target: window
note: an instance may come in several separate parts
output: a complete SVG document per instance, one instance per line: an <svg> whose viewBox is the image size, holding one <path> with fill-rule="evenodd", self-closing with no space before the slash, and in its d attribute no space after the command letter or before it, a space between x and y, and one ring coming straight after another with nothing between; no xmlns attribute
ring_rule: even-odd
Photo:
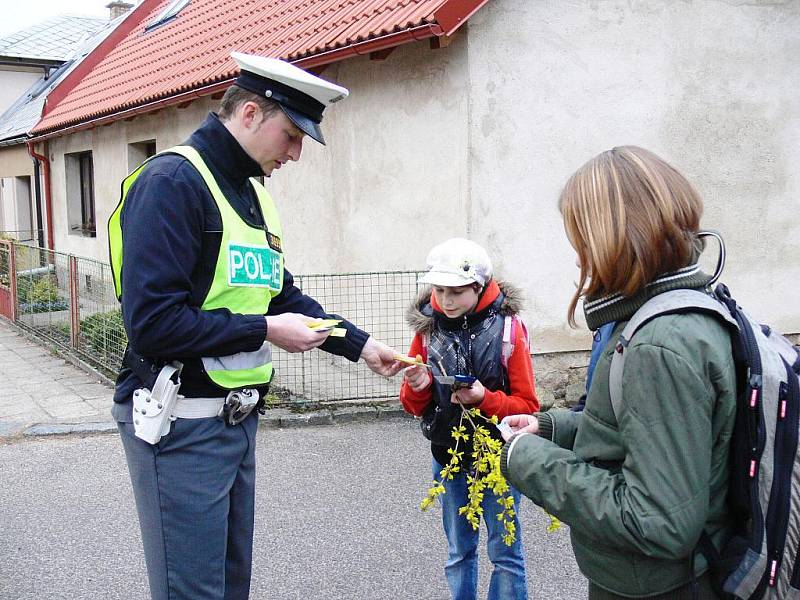
<svg viewBox="0 0 800 600"><path fill-rule="evenodd" d="M158 16L145 27L145 31L148 31L165 23L176 17L179 12L187 5L189 4L190 0L173 0Z"/></svg>
<svg viewBox="0 0 800 600"><path fill-rule="evenodd" d="M147 140L128 144L128 172L131 173L138 167L148 158L156 154L156 140Z"/></svg>
<svg viewBox="0 0 800 600"><path fill-rule="evenodd" d="M94 175L92 151L77 153L65 154L65 167L66 173L68 221L71 235L80 235L88 237L96 237L95 201L94 196Z"/></svg>

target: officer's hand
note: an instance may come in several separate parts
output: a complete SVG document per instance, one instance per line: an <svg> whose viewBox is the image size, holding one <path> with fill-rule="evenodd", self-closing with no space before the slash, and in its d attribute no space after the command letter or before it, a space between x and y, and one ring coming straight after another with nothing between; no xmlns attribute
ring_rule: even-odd
<svg viewBox="0 0 800 600"><path fill-rule="evenodd" d="M392 376L399 372L404 365L393 357L398 353L386 344L376 341L371 335L363 348L360 357L373 372L388 377Z"/></svg>
<svg viewBox="0 0 800 600"><path fill-rule="evenodd" d="M420 366L410 366L404 369L403 376L413 391L420 392L430 386L432 382L432 377L428 368ZM422 359L421 355L417 355L416 360L422 363Z"/></svg>
<svg viewBox="0 0 800 600"><path fill-rule="evenodd" d="M322 344L330 334L331 330L317 331L310 329L306 323L319 320L296 313L284 313L278 315L265 317L267 322L267 331L266 340L275 345L289 352L303 352L314 348Z"/></svg>
<svg viewBox="0 0 800 600"><path fill-rule="evenodd" d="M477 404L483 401L485 392L485 387L477 380L468 388L461 388L451 394L451 403L467 406Z"/></svg>

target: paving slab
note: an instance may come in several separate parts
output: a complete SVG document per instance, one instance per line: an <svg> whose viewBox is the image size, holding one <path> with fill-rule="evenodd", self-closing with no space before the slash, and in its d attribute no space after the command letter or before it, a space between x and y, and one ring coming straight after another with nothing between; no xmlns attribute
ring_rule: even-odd
<svg viewBox="0 0 800 600"><path fill-rule="evenodd" d="M46 410L54 407L73 404L84 401L79 395L73 393L65 387L55 391L42 390L31 395L39 405Z"/></svg>
<svg viewBox="0 0 800 600"><path fill-rule="evenodd" d="M85 400L101 398L107 398L108 394L109 388L101 383L95 383L91 382L87 383L84 379L84 382L64 384L65 386L70 388L74 393Z"/></svg>
<svg viewBox="0 0 800 600"><path fill-rule="evenodd" d="M57 422L68 421L70 422L78 420L91 419L97 419L100 415L98 410L84 401L80 401L62 405L56 405L44 410Z"/></svg>

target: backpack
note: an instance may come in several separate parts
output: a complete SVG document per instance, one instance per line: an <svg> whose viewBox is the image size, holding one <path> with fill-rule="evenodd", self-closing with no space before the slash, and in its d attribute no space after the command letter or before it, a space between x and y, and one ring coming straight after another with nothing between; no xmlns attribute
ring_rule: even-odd
<svg viewBox="0 0 800 600"><path fill-rule="evenodd" d="M714 315L726 324L730 332L737 373L737 402L735 424L730 447L730 478L727 502L735 528L730 539L720 551L715 548L707 531L702 533L697 549L708 560L713 582L720 597L743 600L800 598L800 457L798 453L798 423L800 419L800 349L765 325L758 324L739 307L726 286L720 283L712 293L684 289L666 292L653 297L638 310L624 328L612 357L609 381L612 409L617 413L623 399L621 387L626 348L638 329L647 322L663 314L701 312Z"/></svg>

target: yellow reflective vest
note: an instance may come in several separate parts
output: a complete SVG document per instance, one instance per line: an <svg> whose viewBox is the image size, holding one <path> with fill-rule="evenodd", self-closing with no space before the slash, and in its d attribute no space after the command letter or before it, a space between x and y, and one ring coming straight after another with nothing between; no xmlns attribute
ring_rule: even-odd
<svg viewBox="0 0 800 600"><path fill-rule="evenodd" d="M222 237L212 284L200 308L206 310L225 308L233 313L265 316L272 298L278 295L282 289L284 274L284 259L281 246L282 232L279 218L271 197L258 180L252 180L268 232L248 225L236 212L224 195L209 169L198 152L190 146L176 146L156 155L171 153L185 157L203 178L220 212L223 226ZM270 344L266 342L254 352L244 352L222 357L203 357L203 366L211 381L227 390L265 385L271 379L273 370ZM120 202L110 217L108 224L110 258L116 295L119 301L122 297L123 235L120 217L128 191L153 157L151 157L128 176L123 182Z"/></svg>

